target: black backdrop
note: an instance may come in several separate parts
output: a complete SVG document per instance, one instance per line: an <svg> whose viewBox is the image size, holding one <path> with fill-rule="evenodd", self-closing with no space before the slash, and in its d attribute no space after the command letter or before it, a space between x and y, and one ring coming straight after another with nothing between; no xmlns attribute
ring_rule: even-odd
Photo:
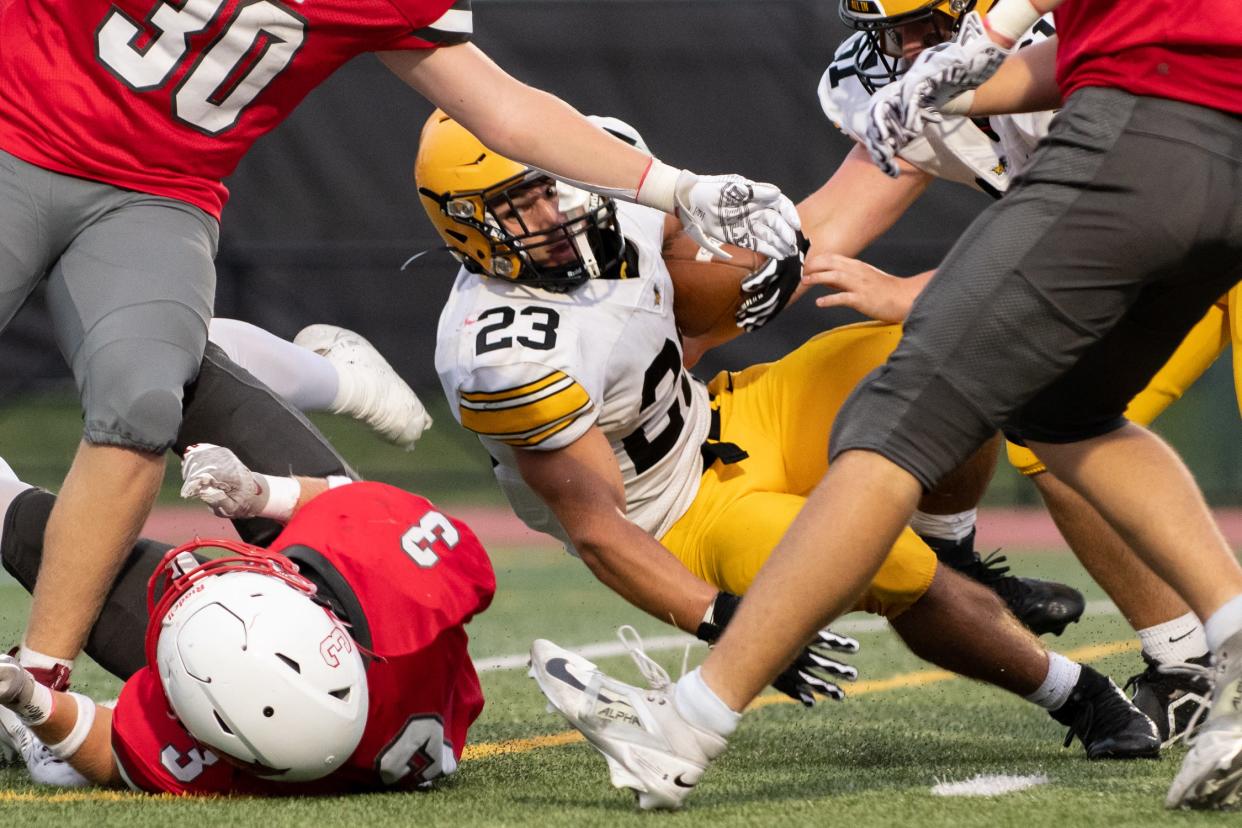
<svg viewBox="0 0 1242 828"><path fill-rule="evenodd" d="M829 176L850 145L821 114L814 90L835 46L845 34L832 0L475 0L476 43L519 78L562 96L584 112L615 115L632 123L664 161L706 173L735 171L777 183L796 199L810 193ZM233 195L223 217L217 314L250 320L286 337L310 322L330 322L354 328L371 338L416 389L437 388L431 357L437 313L455 267L444 254L426 256L404 274L397 268L409 255L437 244L410 184L409 171L429 104L390 75L372 56L362 56L316 90L283 126L259 142L228 182ZM867 258L900 274L932 266L987 199L952 185L937 185ZM0 339L0 390L6 395L66 378L63 362L51 341L39 293ZM703 370L773 358L843 316L823 313L807 302L791 310L791 319L709 356Z"/></svg>

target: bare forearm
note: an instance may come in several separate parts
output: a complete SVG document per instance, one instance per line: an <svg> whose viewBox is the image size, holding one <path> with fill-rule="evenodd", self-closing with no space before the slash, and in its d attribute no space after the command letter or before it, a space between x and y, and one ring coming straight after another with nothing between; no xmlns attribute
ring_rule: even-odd
<svg viewBox="0 0 1242 828"><path fill-rule="evenodd" d="M798 204L805 235L810 243L810 257L831 253L854 257L892 226L929 186L932 177L898 158L901 175L896 179L890 178L877 169L863 148L856 145L833 175L821 188Z"/></svg>
<svg viewBox="0 0 1242 828"><path fill-rule="evenodd" d="M583 560L600 581L631 604L666 623L670 623L687 632L695 632L716 595L718 590L695 576L659 543L629 521L600 536L608 539L588 541L576 547Z"/></svg>
<svg viewBox="0 0 1242 828"><path fill-rule="evenodd" d="M571 106L552 95L529 86L511 76L470 43L438 49L429 54L413 52L391 52L378 55L388 68L472 132L484 145L505 156L567 178L621 190L636 190L651 156L595 127Z"/></svg>
<svg viewBox="0 0 1242 828"><path fill-rule="evenodd" d="M1008 58L994 76L976 90L969 109L972 116L982 116L1045 111L1059 108L1062 103L1060 91L1055 78L1055 60L1058 38L1054 37L1020 50Z"/></svg>

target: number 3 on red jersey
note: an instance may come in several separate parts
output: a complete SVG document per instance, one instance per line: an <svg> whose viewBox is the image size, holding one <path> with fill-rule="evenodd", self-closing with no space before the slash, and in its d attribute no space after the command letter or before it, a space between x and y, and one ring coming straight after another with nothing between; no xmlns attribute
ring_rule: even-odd
<svg viewBox="0 0 1242 828"><path fill-rule="evenodd" d="M450 550L459 542L460 534L447 517L436 511L428 511L422 517L419 523L409 528L401 537L401 547L417 565L424 568L430 568L438 562L439 557L434 548L438 543L444 550Z"/></svg>
<svg viewBox="0 0 1242 828"><path fill-rule="evenodd" d="M217 38L200 54L189 54L189 37L211 27L228 0L186 0L179 8L171 2L160 2L143 21L137 21L115 7L105 18L95 34L98 60L135 92L163 87L181 64L193 59L194 65L184 74L172 95L173 116L183 123L212 136L234 127L245 107L290 63L305 39L306 21L279 3L268 0L239 4Z"/></svg>

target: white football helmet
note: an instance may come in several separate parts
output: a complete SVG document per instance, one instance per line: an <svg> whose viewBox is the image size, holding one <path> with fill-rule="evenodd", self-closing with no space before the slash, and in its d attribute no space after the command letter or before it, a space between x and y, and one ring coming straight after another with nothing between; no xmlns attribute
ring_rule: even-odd
<svg viewBox="0 0 1242 828"><path fill-rule="evenodd" d="M170 551L149 585L151 617L147 638L148 662L155 666L173 714L197 741L223 754L248 771L268 779L296 782L321 778L344 765L361 740L369 711L366 669L358 646L337 617L312 599L315 589L286 557L233 541L196 541ZM193 553L220 554L225 555L200 564ZM160 583L166 585L158 603L154 597Z"/></svg>

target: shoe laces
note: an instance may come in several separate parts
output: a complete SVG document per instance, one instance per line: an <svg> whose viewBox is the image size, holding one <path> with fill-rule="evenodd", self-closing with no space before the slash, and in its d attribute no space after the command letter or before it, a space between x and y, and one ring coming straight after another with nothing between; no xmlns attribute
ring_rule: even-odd
<svg viewBox="0 0 1242 828"><path fill-rule="evenodd" d="M987 557L976 560L962 570L967 574L980 583L991 588L1003 597L1030 592L1024 586L1019 578L1009 575L1010 568L1007 564L1007 557L1001 554L1001 550L997 549L990 553Z"/></svg>
<svg viewBox="0 0 1242 828"><path fill-rule="evenodd" d="M641 637L634 627L627 624L619 627L617 631L618 638L626 649L650 687L655 690L665 690L672 686L672 681L667 671L658 663L646 654Z"/></svg>
<svg viewBox="0 0 1242 828"><path fill-rule="evenodd" d="M1201 695L1210 692L1213 669L1210 665L1191 662L1161 663L1142 653L1146 668L1141 672L1131 676L1122 687L1124 691L1136 690L1144 683L1153 685L1166 692L1179 691Z"/></svg>
<svg viewBox="0 0 1242 828"><path fill-rule="evenodd" d="M1133 718L1134 708L1117 687L1110 681L1106 692L1097 693L1083 699L1080 711L1069 726L1063 746L1068 748L1076 735L1084 744L1097 728L1109 731L1124 726Z"/></svg>
<svg viewBox="0 0 1242 828"><path fill-rule="evenodd" d="M1224 674L1224 665L1214 658L1210 664L1202 665L1189 662L1155 665L1157 672L1175 676L1185 676L1194 681L1200 681L1206 684L1202 694L1206 702L1198 705L1188 721L1181 738L1185 745L1189 747L1193 746L1201 732L1200 726L1205 718L1210 713L1212 693L1218 680Z"/></svg>

